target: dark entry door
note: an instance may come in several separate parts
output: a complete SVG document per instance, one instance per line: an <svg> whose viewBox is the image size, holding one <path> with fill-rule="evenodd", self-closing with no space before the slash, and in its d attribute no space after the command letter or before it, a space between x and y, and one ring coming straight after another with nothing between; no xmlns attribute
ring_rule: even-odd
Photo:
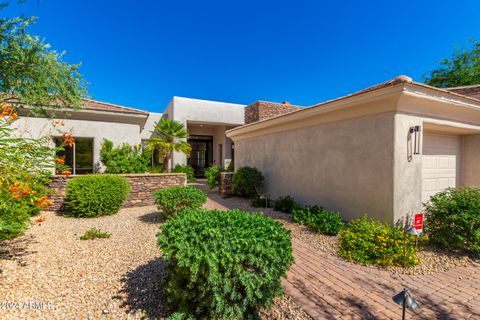
<svg viewBox="0 0 480 320"><path fill-rule="evenodd" d="M188 164L193 167L194 171L196 177L204 177L205 171L206 168L212 165L213 161L213 136L189 136L188 142L192 148L190 156L187 160Z"/></svg>

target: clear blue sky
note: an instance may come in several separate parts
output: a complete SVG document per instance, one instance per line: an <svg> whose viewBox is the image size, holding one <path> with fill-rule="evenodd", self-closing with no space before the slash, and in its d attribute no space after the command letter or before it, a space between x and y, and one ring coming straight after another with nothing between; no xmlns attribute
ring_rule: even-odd
<svg viewBox="0 0 480 320"><path fill-rule="evenodd" d="M404 73L420 81L424 73L435 67L442 58L449 57L454 48L466 46L470 38L480 39L480 1L322 1L318 0L276 1L249 0L235 1L183 1L179 0L157 1L30 0L22 5L14 4L0 14L12 16L19 13L38 16L39 20L30 31L45 38L55 49L67 51L66 60L70 62L84 62L81 71L90 84L90 93L95 99L148 110L162 112L173 95L247 104L256 100L281 101L287 100L300 105L310 105L353 92Z"/></svg>

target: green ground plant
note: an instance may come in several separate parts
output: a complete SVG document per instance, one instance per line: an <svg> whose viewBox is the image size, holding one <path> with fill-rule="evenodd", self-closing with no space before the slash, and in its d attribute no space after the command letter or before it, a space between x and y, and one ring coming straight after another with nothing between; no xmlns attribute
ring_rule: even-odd
<svg viewBox="0 0 480 320"><path fill-rule="evenodd" d="M428 235L430 243L437 247L457 251L463 251L476 254L480 254L480 189L472 188L461 188L457 189L448 189L433 196L425 206L425 217L426 223L425 230Z"/></svg>
<svg viewBox="0 0 480 320"><path fill-rule="evenodd" d="M237 210L226 211L195 209L188 209L162 225L158 237L158 244L166 261L167 270L166 289L168 300L174 310L184 317L188 316L198 319L253 319L258 317L258 309L272 305L273 298L283 294L281 279L293 262L291 238L290 231L284 228L282 224L268 217Z"/></svg>
<svg viewBox="0 0 480 320"><path fill-rule="evenodd" d="M294 209L292 213L292 221L303 224L308 226L312 229L318 232L328 235L336 235L343 230L345 226L341 218L339 213L335 211L328 211L318 207L308 207L301 209Z"/></svg>
<svg viewBox="0 0 480 320"><path fill-rule="evenodd" d="M200 189L189 186L174 186L158 190L153 193L155 200L164 217L167 218L180 212L186 209L197 209L201 208L208 198Z"/></svg>
<svg viewBox="0 0 480 320"><path fill-rule="evenodd" d="M99 239L108 238L112 235L110 233L102 231L99 229L98 229L93 228L86 231L85 232L80 238L80 240L86 240Z"/></svg>
<svg viewBox="0 0 480 320"><path fill-rule="evenodd" d="M363 217L363 218L351 221L347 228L340 234L339 239L340 245L339 254L348 260L354 261L364 264L384 266L399 266L412 267L418 264L419 260L416 256L417 250L415 243L415 239L413 235L405 234L403 230L392 225L383 223ZM404 254L404 240L406 240L405 255Z"/></svg>
<svg viewBox="0 0 480 320"><path fill-rule="evenodd" d="M123 202L127 199L130 193L130 183L125 177L108 174L95 174L76 177L67 182L65 204L67 210L65 214L70 216L79 217L93 217L116 214L121 207Z"/></svg>

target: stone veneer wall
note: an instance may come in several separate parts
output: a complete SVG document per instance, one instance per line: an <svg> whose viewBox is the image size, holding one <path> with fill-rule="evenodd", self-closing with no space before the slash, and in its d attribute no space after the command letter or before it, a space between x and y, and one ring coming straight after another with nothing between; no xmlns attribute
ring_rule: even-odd
<svg viewBox="0 0 480 320"><path fill-rule="evenodd" d="M284 114L290 113L302 109L302 107L298 106L293 106L288 103L277 103L262 101L257 101L245 107L245 124L248 124L267 119L272 118Z"/></svg>
<svg viewBox="0 0 480 320"><path fill-rule="evenodd" d="M133 207L154 205L155 203L152 193L156 190L172 186L186 185L186 175L183 173L163 173L161 174L121 174L130 181L131 187L131 192L129 198L124 202L123 207ZM50 187L56 192L51 198L54 202L52 206L47 210L56 211L62 209L65 198L65 193L67 181L78 176L71 176L67 178L63 176L54 176L50 185Z"/></svg>
<svg viewBox="0 0 480 320"><path fill-rule="evenodd" d="M227 198L232 196L233 195L233 191L231 187L231 183L234 173L232 172L221 172L220 180L220 184L219 191L221 198Z"/></svg>

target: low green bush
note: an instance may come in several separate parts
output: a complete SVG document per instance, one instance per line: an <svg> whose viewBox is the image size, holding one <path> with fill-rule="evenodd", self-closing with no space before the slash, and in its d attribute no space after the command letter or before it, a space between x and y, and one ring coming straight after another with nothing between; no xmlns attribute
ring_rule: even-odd
<svg viewBox="0 0 480 320"><path fill-rule="evenodd" d="M101 239L108 238L112 235L110 233L102 231L99 229L98 229L93 228L86 231L85 232L80 238L80 240L84 240Z"/></svg>
<svg viewBox="0 0 480 320"><path fill-rule="evenodd" d="M352 221L344 231L340 233L339 240L340 243L339 254L348 260L354 261L365 264L370 264L384 266L403 266L410 267L414 266L419 262L416 256L417 249L414 236L409 234L405 234L402 229L389 224L384 224L378 221L369 219L366 217ZM404 237L406 237L406 257L404 262Z"/></svg>
<svg viewBox="0 0 480 320"><path fill-rule="evenodd" d="M206 201L208 197L200 189L189 186L175 186L155 191L153 194L156 202L164 217L167 218L185 209L196 209L201 208Z"/></svg>
<svg viewBox="0 0 480 320"><path fill-rule="evenodd" d="M19 236L27 229L30 215L26 209L27 208L17 205L8 204L10 205L0 205L0 240L4 240Z"/></svg>
<svg viewBox="0 0 480 320"><path fill-rule="evenodd" d="M476 254L480 254L480 189L470 188L460 188L458 189L448 189L433 196L425 207L425 217L426 223L425 230L428 234L430 243L438 247L453 250L458 250L470 252Z"/></svg>
<svg viewBox="0 0 480 320"><path fill-rule="evenodd" d="M317 207L305 207L307 208L293 210L292 215L292 221L303 224L308 226L314 230L321 233L328 235L337 235L340 231L344 229L344 224L341 218L339 213L335 211L327 211L321 208Z"/></svg>
<svg viewBox="0 0 480 320"><path fill-rule="evenodd" d="M197 181L194 175L194 168L189 165L182 165L178 164L173 168L172 172L175 173L185 173L187 176L187 182L190 183L194 183Z"/></svg>
<svg viewBox="0 0 480 320"><path fill-rule="evenodd" d="M237 210L224 211L196 209L184 211L174 219L169 219L161 228L158 238L158 244L166 261L167 276L166 289L168 300L174 310L184 317L191 316L197 319L251 319L258 315L259 308L270 306L273 298L282 294L283 290L281 279L293 262L290 231L284 228L282 224L268 217Z"/></svg>
<svg viewBox="0 0 480 320"><path fill-rule="evenodd" d="M264 196L257 195L251 198L250 199L250 203L252 207L261 208L271 208L273 205L273 201L267 197L265 196Z"/></svg>
<svg viewBox="0 0 480 320"><path fill-rule="evenodd" d="M213 189L220 186L221 172L224 172L224 169L222 168L217 167L216 165L212 165L205 170L205 176L207 180L207 186L211 189Z"/></svg>
<svg viewBox="0 0 480 320"><path fill-rule="evenodd" d="M246 197L251 197L257 195L259 189L263 186L264 178L262 174L257 168L245 166L240 168L235 172L231 182L231 186L235 194L239 196Z"/></svg>
<svg viewBox="0 0 480 320"><path fill-rule="evenodd" d="M301 206L295 201L293 197L289 196L283 196L274 201L274 210L283 212L288 213L292 213L292 211L301 208Z"/></svg>
<svg viewBox="0 0 480 320"><path fill-rule="evenodd" d="M66 214L77 217L94 217L115 214L121 208L122 204L128 197L130 193L130 183L125 177L106 174L94 174L74 178L68 181L66 188L66 198L65 203L67 211Z"/></svg>

